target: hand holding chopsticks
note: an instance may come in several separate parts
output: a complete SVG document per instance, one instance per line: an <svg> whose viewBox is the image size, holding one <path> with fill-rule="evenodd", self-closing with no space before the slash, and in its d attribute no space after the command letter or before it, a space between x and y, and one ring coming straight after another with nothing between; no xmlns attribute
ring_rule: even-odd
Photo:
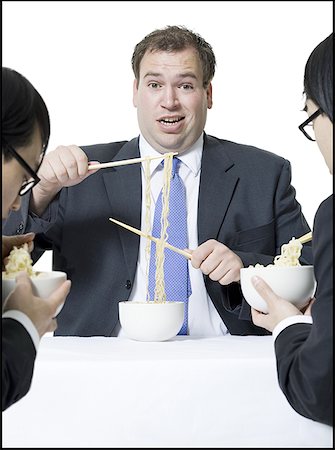
<svg viewBox="0 0 335 450"><path fill-rule="evenodd" d="M104 163L97 163L89 164L88 169L89 170L93 170L119 166L140 163L147 160L159 159L164 158L170 156L174 156L178 154L178 152L169 152L171 153L162 154L158 156L151 156L139 158L135 158L117 161Z"/></svg>
<svg viewBox="0 0 335 450"><path fill-rule="evenodd" d="M156 243L160 241L160 239L156 238L151 235L147 234L142 231L124 223L112 218L109 218L109 220L127 229L132 232L141 236L149 239L155 242ZM179 248L173 246L167 242L164 242L164 247L165 247L171 250L180 254L186 258L191 260L191 254Z"/></svg>

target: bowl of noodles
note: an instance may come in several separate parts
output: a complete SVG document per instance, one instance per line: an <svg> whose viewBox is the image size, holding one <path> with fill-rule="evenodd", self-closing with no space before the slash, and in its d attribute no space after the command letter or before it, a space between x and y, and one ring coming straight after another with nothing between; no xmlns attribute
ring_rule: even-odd
<svg viewBox="0 0 335 450"><path fill-rule="evenodd" d="M32 263L28 249L28 245L26 244L20 247L14 247L9 256L5 265L5 269L2 273L2 302L4 302L8 295L14 290L16 283L16 277L19 272L27 272L32 282L32 291L34 295L42 298L46 298L50 296L54 290L58 288L67 278L66 272L56 271L37 271L33 270ZM58 315L64 305L60 305L55 313Z"/></svg>
<svg viewBox="0 0 335 450"><path fill-rule="evenodd" d="M298 240L292 238L288 244L284 244L281 249L281 255L276 256L273 263L266 266L258 264L240 269L240 278L241 288L243 296L249 305L255 309L264 313L269 313L266 302L255 289L251 280L253 276L258 276L264 280L272 289L277 295L293 304L299 309L303 308L314 294L316 286L316 282L314 274L314 269L312 265L301 265L299 261L302 245Z"/></svg>
<svg viewBox="0 0 335 450"><path fill-rule="evenodd" d="M121 301L119 304L119 315L120 323L125 334L128 338L139 341L166 341L176 336L180 330L182 326L184 318L184 303L176 301L162 301L158 302L153 300L144 302L134 301Z"/></svg>

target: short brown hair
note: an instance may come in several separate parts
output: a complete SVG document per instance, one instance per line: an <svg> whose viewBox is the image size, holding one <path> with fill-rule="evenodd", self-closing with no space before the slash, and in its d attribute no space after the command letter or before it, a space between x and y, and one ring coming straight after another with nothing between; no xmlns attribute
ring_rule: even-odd
<svg viewBox="0 0 335 450"><path fill-rule="evenodd" d="M141 61L147 51L164 51L171 52L184 50L189 47L193 47L197 52L201 61L203 72L203 87L206 89L214 76L216 62L214 53L211 46L198 34L182 26L168 26L162 29L158 29L152 32L136 45L132 57L132 68L136 79L139 80L140 68Z"/></svg>

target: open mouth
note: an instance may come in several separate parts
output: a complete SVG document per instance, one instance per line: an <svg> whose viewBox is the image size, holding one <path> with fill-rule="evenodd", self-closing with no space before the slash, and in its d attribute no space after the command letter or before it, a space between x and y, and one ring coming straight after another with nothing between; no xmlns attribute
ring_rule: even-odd
<svg viewBox="0 0 335 450"><path fill-rule="evenodd" d="M165 118L159 119L159 121L161 124L168 125L173 125L183 120L185 118L183 117L167 117Z"/></svg>

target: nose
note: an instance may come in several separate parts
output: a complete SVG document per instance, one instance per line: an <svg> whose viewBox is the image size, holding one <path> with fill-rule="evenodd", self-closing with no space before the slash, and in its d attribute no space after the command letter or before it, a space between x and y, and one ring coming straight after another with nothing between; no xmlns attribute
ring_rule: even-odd
<svg viewBox="0 0 335 450"><path fill-rule="evenodd" d="M167 86L164 88L164 92L161 105L164 108L169 109L171 110L176 108L179 104L179 100L177 90L171 86Z"/></svg>

